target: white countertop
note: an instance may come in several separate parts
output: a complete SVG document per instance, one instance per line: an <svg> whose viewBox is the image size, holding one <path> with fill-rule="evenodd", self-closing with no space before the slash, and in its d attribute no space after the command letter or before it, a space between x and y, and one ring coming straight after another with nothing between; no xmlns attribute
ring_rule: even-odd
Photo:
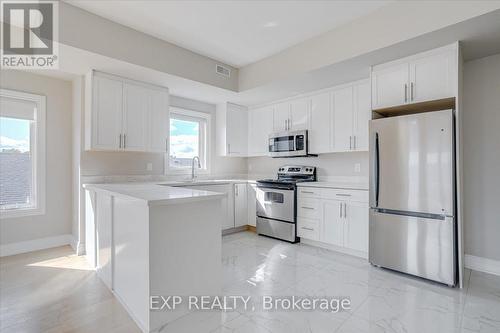
<svg viewBox="0 0 500 333"><path fill-rule="evenodd" d="M90 190L106 192L113 195L123 196L136 199L143 200L149 205L160 205L181 203L222 198L226 194L201 190L197 190L184 187L176 187L172 186L158 185L159 183L163 184L168 182L150 183L132 183L94 184L85 184L83 187Z"/></svg>
<svg viewBox="0 0 500 333"><path fill-rule="evenodd" d="M319 181L315 182L308 182L298 183L297 186L302 187L312 187L327 188L339 189L362 190L369 190L369 187L367 183L354 182L334 181Z"/></svg>

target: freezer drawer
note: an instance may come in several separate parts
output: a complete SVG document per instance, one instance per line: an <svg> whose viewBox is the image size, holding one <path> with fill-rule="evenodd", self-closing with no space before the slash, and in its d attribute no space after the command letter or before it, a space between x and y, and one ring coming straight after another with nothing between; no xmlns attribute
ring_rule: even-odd
<svg viewBox="0 0 500 333"><path fill-rule="evenodd" d="M369 240L369 260L372 264L418 276L450 285L456 285L456 252L455 229L455 219L447 217L442 219L437 219L381 213L371 208L370 213Z"/></svg>
<svg viewBox="0 0 500 333"><path fill-rule="evenodd" d="M256 228L257 234L262 235L268 236L284 240L291 242L297 242L296 231L296 224L287 222L280 221L259 217L257 217Z"/></svg>

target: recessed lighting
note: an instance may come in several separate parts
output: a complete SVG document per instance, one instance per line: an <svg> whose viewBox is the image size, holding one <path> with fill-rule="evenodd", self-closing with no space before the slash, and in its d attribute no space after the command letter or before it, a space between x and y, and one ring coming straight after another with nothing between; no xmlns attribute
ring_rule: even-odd
<svg viewBox="0 0 500 333"><path fill-rule="evenodd" d="M265 28L273 28L277 26L278 26L278 22L274 21L271 21L266 23L262 26Z"/></svg>

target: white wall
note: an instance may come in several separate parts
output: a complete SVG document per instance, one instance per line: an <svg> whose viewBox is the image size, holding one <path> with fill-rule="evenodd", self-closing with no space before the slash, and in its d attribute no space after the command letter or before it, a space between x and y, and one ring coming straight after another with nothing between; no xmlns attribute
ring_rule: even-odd
<svg viewBox="0 0 500 333"><path fill-rule="evenodd" d="M322 154L317 157L297 158L281 158L259 157L248 158L248 173L251 178L271 177L275 177L277 172L278 167L285 165L304 165L317 167L317 175L319 180L349 180L357 182L363 182L367 183L368 179L368 166L369 164L367 152L349 152L347 153L342 153ZM355 164L360 163L360 172L355 172Z"/></svg>
<svg viewBox="0 0 500 333"><path fill-rule="evenodd" d="M8 70L1 70L0 79L0 84L2 88L22 91L46 96L46 213L42 215L3 219L0 223L0 245L10 244L44 238L70 234L72 227L72 150L71 146L72 138L72 91L71 82L20 71Z"/></svg>
<svg viewBox="0 0 500 333"><path fill-rule="evenodd" d="M464 184L465 250L466 254L497 260L500 260L500 54L464 63L464 73L463 102L464 106L463 131Z"/></svg>

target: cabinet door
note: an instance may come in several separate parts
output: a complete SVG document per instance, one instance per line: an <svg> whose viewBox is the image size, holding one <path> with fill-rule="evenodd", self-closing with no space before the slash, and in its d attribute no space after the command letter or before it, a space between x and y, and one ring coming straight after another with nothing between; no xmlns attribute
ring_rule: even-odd
<svg viewBox="0 0 500 333"><path fill-rule="evenodd" d="M410 89L409 98L410 102L419 102L446 98L455 96L455 89L457 80L456 55L455 51L447 51L447 52L418 59L410 63Z"/></svg>
<svg viewBox="0 0 500 333"><path fill-rule="evenodd" d="M248 111L249 124L248 127L248 155L253 156L267 156L269 153L269 136L273 131L273 112L274 108L271 106L261 108Z"/></svg>
<svg viewBox="0 0 500 333"><path fill-rule="evenodd" d="M118 81L110 79L106 77L93 76L92 125L92 148L100 150L116 150L120 149L120 136L122 133L122 117L123 95L122 83Z"/></svg>
<svg viewBox="0 0 500 333"><path fill-rule="evenodd" d="M284 131L288 130L290 114L290 103L288 102L284 102L282 103L276 104L274 110L273 115L273 130L276 132Z"/></svg>
<svg viewBox="0 0 500 333"><path fill-rule="evenodd" d="M369 122L371 118L370 93L370 86L368 81L354 86L354 114L353 123L354 121L353 139L352 148L358 151L368 151L368 140Z"/></svg>
<svg viewBox="0 0 500 333"><path fill-rule="evenodd" d="M149 151L162 153L166 153L168 149L169 127L169 99L168 92L157 90L150 90L150 95L149 129L150 136L149 147Z"/></svg>
<svg viewBox="0 0 500 333"><path fill-rule="evenodd" d="M230 156L246 156L248 147L247 149L248 125L247 127L248 119L248 114L246 108L231 104L227 104L226 121L226 136L227 154Z"/></svg>
<svg viewBox="0 0 500 333"><path fill-rule="evenodd" d="M344 246L344 221L342 216L343 212L341 210L343 202L334 200L323 200L323 217L321 233L320 239L324 242L338 246Z"/></svg>
<svg viewBox="0 0 500 333"><path fill-rule="evenodd" d="M408 63L403 63L381 68L375 68L372 72L372 109L377 109L406 104L409 100L408 90L409 76L409 67Z"/></svg>
<svg viewBox="0 0 500 333"><path fill-rule="evenodd" d="M231 184L224 184L219 185L195 185L187 187L192 189L209 191L227 194L221 201L222 205L222 209L225 213L223 220L221 222L221 229L223 230L227 229L234 228L234 217L235 219L234 210L234 195L233 188Z"/></svg>
<svg viewBox="0 0 500 333"><path fill-rule="evenodd" d="M331 93L329 92L311 96L310 124L309 133L309 151L313 154L327 153L332 151L331 142Z"/></svg>
<svg viewBox="0 0 500 333"><path fill-rule="evenodd" d="M333 91L333 124L333 140L335 151L350 151L352 147L353 119L353 86L344 88Z"/></svg>
<svg viewBox="0 0 500 333"><path fill-rule="evenodd" d="M248 184L247 189L247 202L248 220L247 224L255 227L256 225L256 185L254 184Z"/></svg>
<svg viewBox="0 0 500 333"><path fill-rule="evenodd" d="M144 87L126 83L124 85L124 97L123 120L123 128L124 138L123 144L124 150L131 151L147 151L147 136L148 116L150 101L150 91Z"/></svg>
<svg viewBox="0 0 500 333"><path fill-rule="evenodd" d="M369 208L367 203L353 202L349 202L345 204L345 219L346 221L345 226L346 230L345 235L345 242L344 246L351 249L364 252L368 252L369 214Z"/></svg>
<svg viewBox="0 0 500 333"><path fill-rule="evenodd" d="M96 222L97 230L96 234L97 240L97 273L108 288L112 289L112 220L112 196L101 193L96 193Z"/></svg>
<svg viewBox="0 0 500 333"><path fill-rule="evenodd" d="M288 130L304 130L309 128L309 114L310 98L300 98L302 99L297 99L290 102L290 109L289 126Z"/></svg>
<svg viewBox="0 0 500 333"><path fill-rule="evenodd" d="M247 197L247 183L243 184L235 184L234 187L235 196L234 199L235 223L235 227L244 226L248 224Z"/></svg>

